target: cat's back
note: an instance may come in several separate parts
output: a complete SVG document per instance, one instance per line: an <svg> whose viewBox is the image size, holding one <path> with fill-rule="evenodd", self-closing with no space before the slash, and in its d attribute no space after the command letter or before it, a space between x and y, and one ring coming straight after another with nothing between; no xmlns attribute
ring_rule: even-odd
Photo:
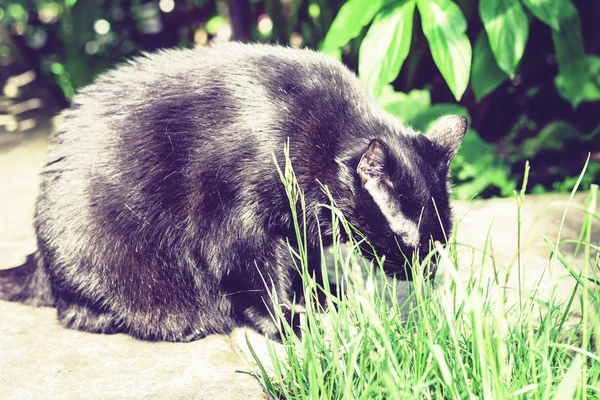
<svg viewBox="0 0 600 400"><path fill-rule="evenodd" d="M54 133L50 143L57 159L70 152L70 142L75 153L95 150L97 161L126 141L132 143L147 141L151 138L171 133L182 139L184 134L190 140L220 140L234 135L259 138L263 141L276 136L286 137L293 133L299 141L303 133L313 133L315 124L347 115L367 115L374 106L373 100L351 72L338 61L317 52L266 45L248 45L236 43L226 43L208 47L200 47L192 49L165 50L135 58L99 76L94 83L80 90L72 99L72 106L56 117Z"/></svg>
<svg viewBox="0 0 600 400"><path fill-rule="evenodd" d="M230 198L232 202L255 201L263 195L255 192L270 189L260 180L278 182L271 155L281 153L284 144L289 138L296 147L299 158L312 160L312 165L320 166L336 155L331 151L344 134L355 135L362 129L343 129L351 119L361 122L367 119L370 99L354 75L337 61L310 50L296 50L274 46L228 43L212 47L183 50L166 50L136 58L102 75L91 85L81 90L74 96L71 107L58 116L50 144L48 163L44 169L38 210L40 226L69 215L68 223L87 231L91 219L101 226L107 221L122 220L124 214L136 219L153 222L145 213L158 220L166 214L183 221L190 213L189 204L221 204L222 198ZM199 192L212 193L216 199L190 198Z"/></svg>
<svg viewBox="0 0 600 400"><path fill-rule="evenodd" d="M210 161L216 148L221 150L213 162L246 154L244 161L253 157L271 160L271 153L280 152L283 144L290 138L302 149L333 147L331 141L344 141L343 135L355 136L364 129L359 126L378 118L371 115L378 110L373 100L351 72L336 60L313 51L286 48L278 46L227 43L214 46L182 50L165 50L135 58L99 76L94 83L82 89L74 96L71 107L60 114L55 121L55 128L50 140L49 169L54 170L68 163L68 170L95 176L123 175L130 172L134 175L147 173L143 167L186 159L196 154Z"/></svg>
<svg viewBox="0 0 600 400"><path fill-rule="evenodd" d="M192 102L199 97L211 96L215 103L226 103L229 97L239 101L248 100L258 104L262 101L273 102L291 101L299 95L316 92L325 97L366 95L354 74L336 60L311 50L256 44L224 43L209 47L199 47L191 49L174 49L145 54L123 63L99 76L94 83L82 89L74 96L71 108L63 112L64 118L78 118L83 109L98 116L113 117L123 116L136 111L153 108L160 104L184 98Z"/></svg>

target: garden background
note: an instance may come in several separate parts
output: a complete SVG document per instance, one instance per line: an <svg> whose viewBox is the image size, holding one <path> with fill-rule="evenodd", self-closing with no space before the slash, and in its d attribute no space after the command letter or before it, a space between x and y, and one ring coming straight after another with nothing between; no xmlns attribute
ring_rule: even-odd
<svg viewBox="0 0 600 400"><path fill-rule="evenodd" d="M90 83L99 73L142 52L174 47L187 47L228 40L274 43L318 49L342 60L371 90L382 106L406 123L422 131L441 114L461 114L469 117L471 129L454 164L455 197L461 199L510 195L521 183L526 159L530 161L529 189L534 193L571 190L588 156L591 161L580 188L585 189L600 178L600 30L597 26L600 2L592 0L349 0L159 0L0 0L0 86L4 88L0 109L0 129L14 132L32 130L41 111L50 116L67 105L75 90Z"/></svg>
<svg viewBox="0 0 600 400"><path fill-rule="evenodd" d="M0 0L0 269L18 266L36 247L33 222L39 172L44 164L51 117L68 105L75 92L105 70L143 52L230 40L277 43L320 50L341 60L358 75L384 108L421 131L443 114L462 114L470 119L470 129L452 168L456 199L510 197L483 201L453 201L455 225L451 241L435 250L440 259L436 282L425 282L420 276L411 284L389 279L359 254L356 243L342 244L337 237L330 249L322 249L321 268L334 268L334 286L346 288L342 299L324 282L321 288L309 274L307 253L291 247L290 259L302 274L305 299L326 297L326 311L307 302L301 342L286 325L282 345L268 341L240 326L229 335L214 335L188 344L143 342L124 335L96 335L64 329L56 320L56 310L0 301L0 390L3 399L44 398L154 398L425 399L598 399L600 391L600 359L598 351L600 282L598 186L600 175L600 0L229 0ZM301 188L296 187L289 168L284 179L291 204L301 203ZM329 208L345 230L349 238L352 232L334 206ZM295 218L296 243L304 243L299 223ZM524 193L562 192L528 197Z"/></svg>

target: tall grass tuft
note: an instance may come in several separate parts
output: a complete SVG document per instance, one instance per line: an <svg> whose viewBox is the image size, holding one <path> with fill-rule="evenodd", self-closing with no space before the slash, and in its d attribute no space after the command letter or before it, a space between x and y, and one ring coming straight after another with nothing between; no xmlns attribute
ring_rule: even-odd
<svg viewBox="0 0 600 400"><path fill-rule="evenodd" d="M585 212L585 220L572 258L562 253L560 235L556 242L546 240L553 254L548 263L558 261L577 283L569 301L564 302L553 296L543 301L523 289L519 278L518 304L511 304L507 296L491 296L491 286L501 287L506 284L496 273L494 282L484 281L481 275L472 272L468 280L460 279L457 273L459 267L476 271L471 265L459 265L458 249L467 245L451 240L445 247L437 243L434 251L439 260L437 282L424 281L417 272L411 285L385 278L381 260L368 261L360 253L359 244L366 239L356 232L335 206L335 202L319 205L329 210L333 224L333 246L322 250L322 265L308 267L306 254L305 205L286 152L286 167L280 174L288 194L296 228L296 241L289 252L303 278L305 302L301 338L294 334L293 329L281 318L282 344L269 343L269 359L261 359L253 353L265 388L273 398L299 399L600 399L600 359L596 343L600 329L598 314L600 273L600 243L592 235L592 223L600 218L596 212L598 186L593 186ZM575 257L580 250L584 252L585 268L575 268ZM482 263L491 262L487 239L484 248L480 250ZM521 191L516 193L518 213L525 199L525 182ZM310 268L321 268L326 279L319 284ZM570 317L577 302L581 311L578 319ZM351 239L345 244L340 241L342 231ZM524 268L519 254L518 273ZM414 268L420 271L425 267L415 262ZM319 303L319 291L325 299ZM520 217L517 230L521 232Z"/></svg>

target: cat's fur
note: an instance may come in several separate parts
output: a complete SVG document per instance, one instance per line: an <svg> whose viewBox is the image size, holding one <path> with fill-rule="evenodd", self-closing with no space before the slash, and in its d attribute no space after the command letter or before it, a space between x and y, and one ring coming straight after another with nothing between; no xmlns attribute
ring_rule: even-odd
<svg viewBox="0 0 600 400"><path fill-rule="evenodd" d="M281 304L290 303L295 273L286 241L294 238L289 203L272 157L283 167L283 148L288 141L292 165L306 200L309 254L318 257L318 222L327 242L331 227L326 210L317 212L316 204L329 202L320 185L326 185L346 218L368 237L380 254L386 256L388 272L402 279L412 279L410 270L405 273L404 262L417 248L426 253L431 239L443 241L452 228L447 185L448 168L467 128L463 117L443 117L426 136L413 131L379 108L354 75L337 61L312 51L230 43L208 48L164 51L143 56L104 74L74 97L72 106L58 117L50 142L49 159L43 170L35 220L39 250L21 267L0 272L0 298L57 307L59 321L67 327L93 332L124 332L145 340L190 341L210 333L225 333L240 325L249 325L270 336L277 336L277 327L270 316L272 306L265 285L274 288Z"/></svg>

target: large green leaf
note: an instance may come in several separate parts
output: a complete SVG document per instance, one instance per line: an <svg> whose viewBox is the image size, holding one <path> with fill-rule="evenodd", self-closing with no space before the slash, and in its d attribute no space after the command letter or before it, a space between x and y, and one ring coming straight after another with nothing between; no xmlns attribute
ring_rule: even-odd
<svg viewBox="0 0 600 400"><path fill-rule="evenodd" d="M561 3L565 0L522 0L523 4L530 10L535 17L551 27L553 30L558 31L560 28L559 19L560 21L560 13Z"/></svg>
<svg viewBox="0 0 600 400"><path fill-rule="evenodd" d="M470 116L466 108L456 104L443 103L441 104L436 104L413 116L407 119L406 123L412 126L416 129L422 132L427 132L433 123L443 116L450 115L461 115L470 120Z"/></svg>
<svg viewBox="0 0 600 400"><path fill-rule="evenodd" d="M431 98L428 90L420 90L416 89L409 92L410 93L395 92L389 84L383 87L381 94L378 99L379 104L387 111L400 119L403 123L407 123L419 114L427 110L431 104Z"/></svg>
<svg viewBox="0 0 600 400"><path fill-rule="evenodd" d="M466 34L467 23L459 7L450 0L418 0L417 5L422 18L423 31L428 41L434 61L458 102L463 95L468 83L470 72L472 51L470 42Z"/></svg>
<svg viewBox="0 0 600 400"><path fill-rule="evenodd" d="M379 96L383 85L390 83L398 76L403 63L407 56L410 48L415 4L414 0L403 0L396 6L384 9L376 16L361 45L359 55L359 77L371 91L375 97Z"/></svg>
<svg viewBox="0 0 600 400"><path fill-rule="evenodd" d="M552 36L554 42L559 69L559 73L555 80L556 87L563 98L571 102L574 108L583 101L595 101L600 100L600 90L598 77L594 71L595 58L588 59L584 51L580 19L577 10L569 0L563 0L560 15L560 28L559 32L553 31Z"/></svg>
<svg viewBox="0 0 600 400"><path fill-rule="evenodd" d="M600 57L591 55L587 57L587 74L589 78L583 88L582 97L583 101L600 101Z"/></svg>
<svg viewBox="0 0 600 400"><path fill-rule="evenodd" d="M498 87L504 81L509 78L498 66L491 50L486 32L483 29L475 43L473 54L473 62L471 74L471 86L474 94L477 101L479 101Z"/></svg>
<svg viewBox="0 0 600 400"><path fill-rule="evenodd" d="M529 20L519 0L481 0L479 4L479 12L486 31L488 35L490 46L500 68L503 71L513 79L516 69L523 55L529 32Z"/></svg>
<svg viewBox="0 0 600 400"><path fill-rule="evenodd" d="M350 0L342 6L330 27L323 42L322 51L328 54L337 54L340 48L359 35L364 26L371 22L373 18L383 5L384 0Z"/></svg>
<svg viewBox="0 0 600 400"><path fill-rule="evenodd" d="M456 199L468 200L481 193L490 186L495 186L500 189L501 195L509 195L516 186L516 183L510 179L510 167L499 159L496 146L488 143L481 139L479 135L474 131L469 129L456 156L453 161L451 167L454 177L458 181L453 194Z"/></svg>

